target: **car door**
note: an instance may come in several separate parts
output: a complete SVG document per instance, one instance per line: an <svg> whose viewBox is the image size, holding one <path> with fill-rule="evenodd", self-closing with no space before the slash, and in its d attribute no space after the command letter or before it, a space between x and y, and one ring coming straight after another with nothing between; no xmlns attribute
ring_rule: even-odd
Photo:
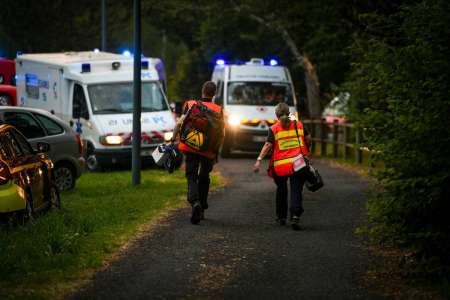
<svg viewBox="0 0 450 300"><path fill-rule="evenodd" d="M23 111L3 111L3 122L13 126L23 134L26 138L30 140L32 147L36 146L37 142L44 141L46 136L45 131L39 123L33 116L31 113Z"/></svg>
<svg viewBox="0 0 450 300"><path fill-rule="evenodd" d="M5 133L5 138L9 141L13 158L12 164L13 168L12 173L19 173L19 175L26 183L32 198L32 206L34 210L39 210L44 205L45 179L44 177L45 173L41 169L41 161L38 155L35 154L31 146L21 134L17 130L10 128Z"/></svg>

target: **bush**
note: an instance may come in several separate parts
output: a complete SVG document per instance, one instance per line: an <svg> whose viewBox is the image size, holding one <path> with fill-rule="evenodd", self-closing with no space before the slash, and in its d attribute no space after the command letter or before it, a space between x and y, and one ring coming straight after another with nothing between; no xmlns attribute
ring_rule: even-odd
<svg viewBox="0 0 450 300"><path fill-rule="evenodd" d="M368 146L377 151L386 168L376 174L383 190L369 202L369 215L373 225L371 233L380 241L388 241L412 250L415 256L432 275L449 275L450 231L450 200L448 188L450 184L450 102L448 98L449 68L449 5L446 0L410 1L408 5L398 6L393 5L388 12L370 12L360 16L367 29L356 38L352 51L355 60L349 84L352 96L350 103L351 116L358 125L364 127Z"/></svg>

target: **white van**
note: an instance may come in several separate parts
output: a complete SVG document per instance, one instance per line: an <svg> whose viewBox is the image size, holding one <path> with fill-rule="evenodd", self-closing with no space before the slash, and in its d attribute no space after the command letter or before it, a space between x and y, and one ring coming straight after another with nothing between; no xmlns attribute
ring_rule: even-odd
<svg viewBox="0 0 450 300"><path fill-rule="evenodd" d="M222 60L217 60L211 80L217 84L217 92L213 102L223 106L227 120L225 139L221 154L224 158L229 155L232 150L248 150L252 151L259 150L266 140L269 128L276 121L275 106L282 101L290 105L291 113L295 115L297 102L291 77L287 67L278 66L276 60L271 60L267 66L262 58L254 58L243 65L227 64Z"/></svg>
<svg viewBox="0 0 450 300"><path fill-rule="evenodd" d="M53 113L69 123L81 136L85 146L88 168L94 169L98 166L112 165L130 161L131 157L132 118L133 102L133 58L122 55L95 51L73 52L42 54L24 54L17 57L16 62L18 104L22 106L40 108ZM170 139L176 122L169 108L165 92L165 77L161 60L153 58L142 58L142 65L142 155L143 159L151 159L152 150L166 139Z"/></svg>

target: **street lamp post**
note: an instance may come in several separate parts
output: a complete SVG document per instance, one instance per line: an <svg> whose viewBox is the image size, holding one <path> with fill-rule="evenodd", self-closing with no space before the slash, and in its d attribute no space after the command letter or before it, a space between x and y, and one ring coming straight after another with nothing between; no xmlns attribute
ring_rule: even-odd
<svg viewBox="0 0 450 300"><path fill-rule="evenodd" d="M141 174L140 175L141 167L141 158L140 154L141 150L141 82L141 33L140 0L134 0L134 69L133 92L134 103L133 110L133 122L132 145L132 184L136 186L140 184Z"/></svg>
<svg viewBox="0 0 450 300"><path fill-rule="evenodd" d="M107 37L107 17L106 0L101 0L101 49L102 51L106 51Z"/></svg>

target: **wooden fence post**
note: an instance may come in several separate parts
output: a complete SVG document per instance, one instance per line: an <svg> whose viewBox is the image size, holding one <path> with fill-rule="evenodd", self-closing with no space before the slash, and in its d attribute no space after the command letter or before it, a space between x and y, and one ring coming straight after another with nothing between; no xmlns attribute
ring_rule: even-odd
<svg viewBox="0 0 450 300"><path fill-rule="evenodd" d="M311 135L312 139L311 144L311 149L310 149L312 154L315 154L316 148L316 140L315 142L316 136L316 124L313 119L312 121L311 119Z"/></svg>
<svg viewBox="0 0 450 300"><path fill-rule="evenodd" d="M336 120L334 123L333 121L333 158L337 158L338 156L338 133L339 125Z"/></svg>
<svg viewBox="0 0 450 300"><path fill-rule="evenodd" d="M344 126L344 130L343 134L344 134L343 138L344 146L344 151L343 156L344 154L344 160L347 160L349 155L348 139L349 135L349 127L345 125Z"/></svg>
<svg viewBox="0 0 450 300"><path fill-rule="evenodd" d="M327 143L327 138L326 134L327 124L322 120L320 120L320 124L321 130L320 134L321 144L321 157L326 157Z"/></svg>
<svg viewBox="0 0 450 300"><path fill-rule="evenodd" d="M355 158L357 163L361 164L362 162L362 153L360 145L361 139L361 133L359 129L356 129L356 137L354 146L355 152Z"/></svg>

